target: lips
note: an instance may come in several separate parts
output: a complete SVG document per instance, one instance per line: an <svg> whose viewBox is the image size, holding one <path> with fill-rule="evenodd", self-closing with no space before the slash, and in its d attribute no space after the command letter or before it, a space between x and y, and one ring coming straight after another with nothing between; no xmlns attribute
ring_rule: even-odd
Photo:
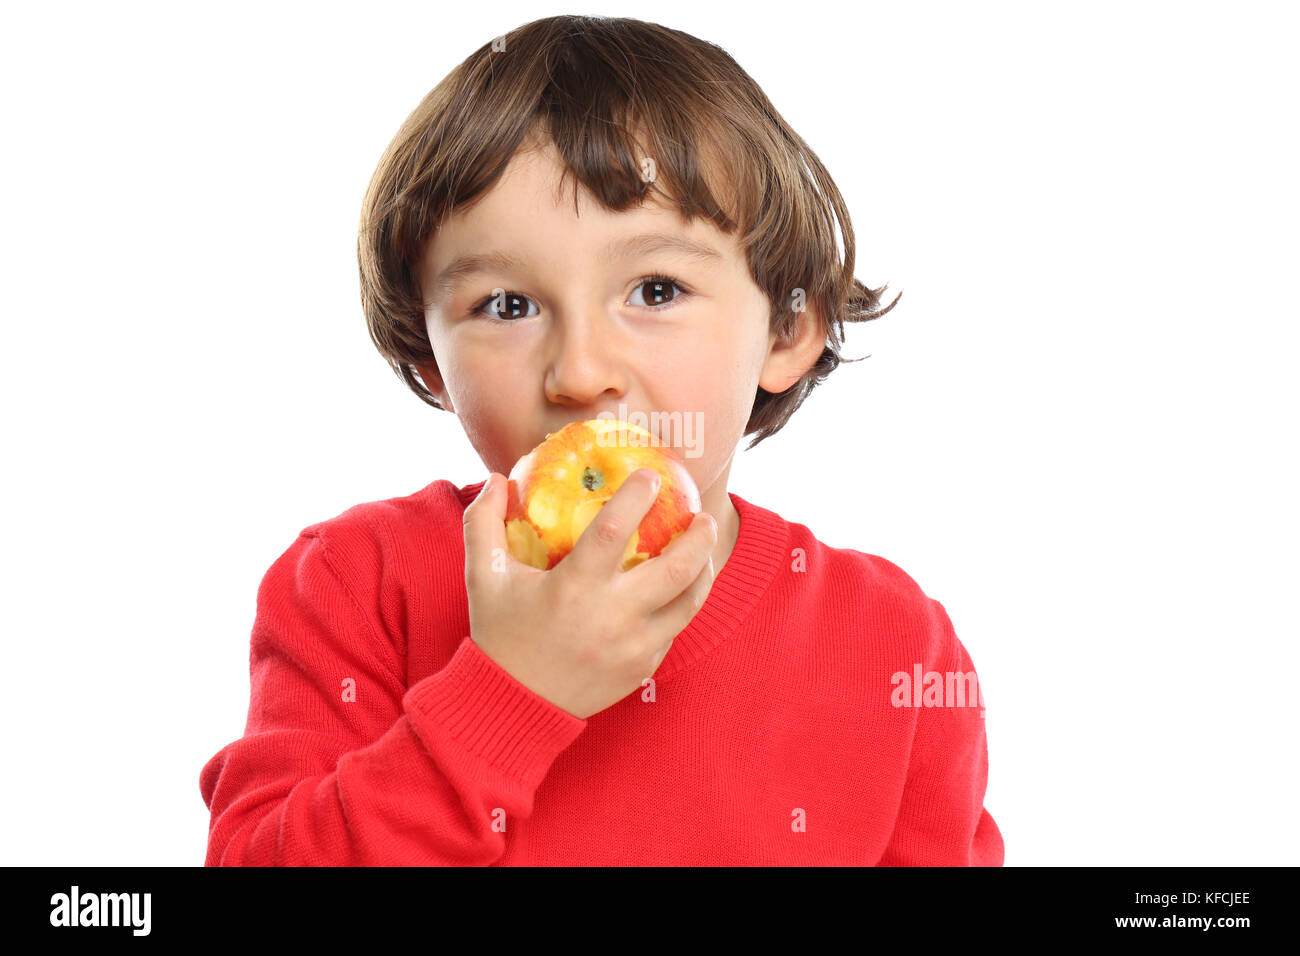
<svg viewBox="0 0 1300 956"><path fill-rule="evenodd" d="M552 435L573 424L589 422L596 420L596 414L586 417L578 418L558 424L544 432L536 435L535 439L521 455L527 453ZM654 418L646 413L643 418L648 421L659 421L661 430L651 433L656 443L660 446L676 449L662 434L662 424L664 420L662 417ZM611 413L611 417L607 419L612 422L621 420Z"/></svg>

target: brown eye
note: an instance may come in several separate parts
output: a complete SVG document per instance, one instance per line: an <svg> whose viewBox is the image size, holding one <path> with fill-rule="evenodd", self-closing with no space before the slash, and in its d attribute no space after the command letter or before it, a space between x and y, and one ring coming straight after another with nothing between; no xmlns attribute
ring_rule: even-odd
<svg viewBox="0 0 1300 956"><path fill-rule="evenodd" d="M634 301L630 304L656 309L672 305L687 295L686 291L673 277L663 276L650 276L640 281L633 293L633 299L638 291L644 292L643 301L639 303ZM669 295L676 289L676 294Z"/></svg>
<svg viewBox="0 0 1300 956"><path fill-rule="evenodd" d="M508 321L538 314L537 312L527 313L527 306L522 303L533 304L527 297L508 291L502 290L499 294L490 296L479 303L472 309L472 314L483 314L487 317L501 321Z"/></svg>

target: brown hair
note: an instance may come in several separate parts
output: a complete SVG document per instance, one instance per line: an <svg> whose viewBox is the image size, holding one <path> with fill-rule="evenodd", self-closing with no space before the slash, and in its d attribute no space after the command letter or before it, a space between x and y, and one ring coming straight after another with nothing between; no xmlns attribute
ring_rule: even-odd
<svg viewBox="0 0 1300 956"><path fill-rule="evenodd" d="M550 137L570 174L613 213L640 205L654 187L689 220L704 215L726 234L739 228L751 275L771 304L770 328L790 343L797 327L797 293L826 319L827 341L819 359L796 383L777 395L759 388L744 434L758 433L749 449L779 430L814 388L843 361L839 353L844 322L868 321L887 313L902 295L881 310L880 289L871 290L854 278L855 238L842 196L816 155L779 115L758 86L722 48L680 31L635 19L586 16L557 16L532 21L482 46L451 71L409 115L382 156L364 197L358 243L361 297L372 341L409 388L428 404L442 408L419 377L415 364L436 362L428 339L419 276L424 247L443 219L490 188L522 144L535 133ZM844 262L838 261L836 220L843 232ZM652 156L655 173L646 182L642 161ZM710 171L721 175L713 192L707 178ZM638 144L633 131L642 131L649 141Z"/></svg>

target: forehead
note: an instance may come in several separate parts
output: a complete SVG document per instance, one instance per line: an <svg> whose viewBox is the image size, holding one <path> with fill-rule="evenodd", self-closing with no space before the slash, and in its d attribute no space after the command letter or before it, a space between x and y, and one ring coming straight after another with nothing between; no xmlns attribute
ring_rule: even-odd
<svg viewBox="0 0 1300 956"><path fill-rule="evenodd" d="M564 164L557 148L548 140L533 140L520 147L494 185L445 220L423 250L420 274L431 295L446 291L447 284L469 271L475 259L485 265L522 265L524 260L560 264L566 257L579 256L605 260L614 255L631 256L660 252L687 256L701 265L734 263L741 258L736 238L721 231L707 218L686 219L677 207L652 191L641 205L619 213L608 210L571 175L563 189Z"/></svg>

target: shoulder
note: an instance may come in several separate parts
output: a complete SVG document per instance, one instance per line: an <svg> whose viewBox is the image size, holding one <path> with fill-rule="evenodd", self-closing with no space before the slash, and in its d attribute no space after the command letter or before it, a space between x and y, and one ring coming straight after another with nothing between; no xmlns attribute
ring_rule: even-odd
<svg viewBox="0 0 1300 956"><path fill-rule="evenodd" d="M823 601L840 606L855 623L870 625L866 630L885 640L897 650L918 660L935 661L947 659L955 653L956 637L946 611L941 603L928 595L915 578L896 563L882 556L847 547L833 547L821 541L804 524L790 523L792 548L804 548L807 553L808 571L814 572L813 563L820 565L815 576L823 591Z"/></svg>
<svg viewBox="0 0 1300 956"><path fill-rule="evenodd" d="M462 488L447 480L439 479L411 494L363 502L352 506L332 517L315 522L302 529L299 536L316 539L336 570L358 570L362 568L435 557L445 551L448 544L463 543L462 519L468 489L477 489L478 484Z"/></svg>
<svg viewBox="0 0 1300 956"><path fill-rule="evenodd" d="M794 522L787 522L790 531L789 542L792 551L806 556L810 570L818 570L830 579L827 584L845 587L856 596L870 595L873 599L887 602L901 608L917 608L931 600L915 579L898 565L882 556L846 547L835 547L823 542L805 525ZM814 562L822 567L816 569L812 567Z"/></svg>

